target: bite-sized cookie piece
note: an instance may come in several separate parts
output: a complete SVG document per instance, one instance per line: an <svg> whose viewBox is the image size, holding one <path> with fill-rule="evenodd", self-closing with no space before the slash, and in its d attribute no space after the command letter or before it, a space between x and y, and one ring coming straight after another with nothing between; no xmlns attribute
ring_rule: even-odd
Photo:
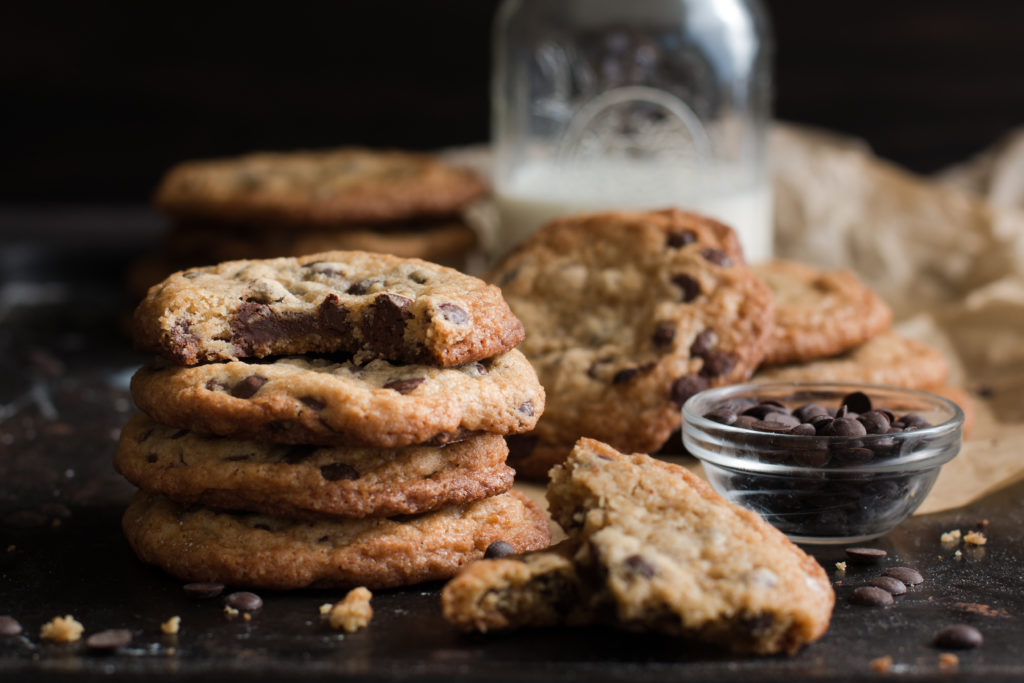
<svg viewBox="0 0 1024 683"><path fill-rule="evenodd" d="M824 271L812 266L792 261L777 260L752 266L753 271L772 289L775 306L775 323L764 360L764 364L777 364L809 360L834 355L863 343L869 339L888 330L893 319L890 307L852 272L847 270Z"/></svg>
<svg viewBox="0 0 1024 683"><path fill-rule="evenodd" d="M495 357L450 368L421 365L397 365L381 359L362 364L350 358L283 357L270 362L237 361L185 367L159 363L141 368L132 379L131 390L135 404L157 422L202 434L297 444L368 446L392 448L425 443L440 445L480 432L510 434L532 430L545 407L545 394L529 361L516 349Z"/></svg>
<svg viewBox="0 0 1024 683"><path fill-rule="evenodd" d="M737 652L792 653L827 630L835 597L824 569L755 513L728 502L713 491L707 483L681 467L638 454L625 455L600 442L581 438L567 460L554 469L547 493L551 513L578 549L567 563L548 551L519 559L526 567L517 570L508 566L515 558L471 564L444 588L445 616L465 629L558 623L561 614L575 623L601 621L632 629L647 629L716 643Z"/></svg>
<svg viewBox="0 0 1024 683"><path fill-rule="evenodd" d="M134 314L134 337L137 346L182 364L284 354L344 352L402 362L450 366L490 357L519 345L524 335L522 323L512 314L499 289L469 275L425 261L359 251L336 251L291 258L229 262L175 273L151 289Z"/></svg>
<svg viewBox="0 0 1024 683"><path fill-rule="evenodd" d="M374 150L362 148L340 148L323 150L254 153L238 157L184 162L171 169L162 180L153 200L157 208L179 218L267 224L282 223L294 227L328 227L361 222L378 223L433 216L454 215L471 200L486 192L486 183L471 171L446 164L429 155L392 150Z"/></svg>
<svg viewBox="0 0 1024 683"><path fill-rule="evenodd" d="M463 505L452 506L414 517L346 519L327 521L298 521L256 514L226 512L206 507L175 504L166 498L139 491L123 516L123 530L140 560L157 565L183 580L222 583L239 587L282 589L364 586L371 589L394 587L448 578L467 562L481 558L489 544L502 540L520 552L545 548L551 540L548 522L541 508L515 491Z"/></svg>
<svg viewBox="0 0 1024 683"><path fill-rule="evenodd" d="M894 331L889 331L872 338L866 342L839 355L807 362L765 367L760 368L751 380L758 382L851 382L889 385L915 389L924 389L945 384L949 371L949 363L940 352L919 341L908 338Z"/></svg>
<svg viewBox="0 0 1024 683"><path fill-rule="evenodd" d="M491 276L529 332L521 348L534 366L549 398L546 411L533 435L543 444L572 444L580 436L599 438L625 450L655 451L680 424L680 406L689 396L711 385L744 381L762 359L773 316L771 291L745 266L738 240L730 228L710 219L676 210L652 212L618 212L571 217L551 222L529 238L501 262Z"/></svg>
<svg viewBox="0 0 1024 683"><path fill-rule="evenodd" d="M124 428L114 460L115 468L132 483L146 491L162 494L178 502L199 503L220 508L248 510L278 516L301 518L388 516L421 513L447 505L466 503L507 491L512 487L514 471L504 464L507 448L501 435L484 434L442 447L412 446L399 449L322 447L207 437L157 423L144 415L135 415Z"/></svg>

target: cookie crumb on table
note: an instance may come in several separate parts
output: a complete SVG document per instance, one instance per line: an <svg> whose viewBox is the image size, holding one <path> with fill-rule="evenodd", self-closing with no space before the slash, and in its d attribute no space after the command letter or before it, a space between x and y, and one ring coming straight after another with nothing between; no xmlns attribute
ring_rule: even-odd
<svg viewBox="0 0 1024 683"><path fill-rule="evenodd" d="M964 537L964 542L973 545L984 545L988 542L986 537L981 531L969 531Z"/></svg>
<svg viewBox="0 0 1024 683"><path fill-rule="evenodd" d="M847 567L847 563L845 562L836 562L835 565L837 571L841 573L845 572Z"/></svg>
<svg viewBox="0 0 1024 683"><path fill-rule="evenodd" d="M344 599L331 606L326 614L332 628L343 630L347 633L352 633L368 625L373 616L373 612L370 602L373 593L364 587L358 587L350 591ZM324 614L323 606L320 614Z"/></svg>
<svg viewBox="0 0 1024 683"><path fill-rule="evenodd" d="M173 616L160 625L161 632L166 635L174 635L179 634L181 618L178 616Z"/></svg>
<svg viewBox="0 0 1024 683"><path fill-rule="evenodd" d="M63 617L57 617L42 626L40 633L40 638L57 642L73 642L79 640L84 630L84 626L71 615L67 615Z"/></svg>
<svg viewBox="0 0 1024 683"><path fill-rule="evenodd" d="M941 534L940 539L941 543L946 544L953 544L958 543L961 539L961 533L960 529L954 529L949 531L948 531Z"/></svg>
<svg viewBox="0 0 1024 683"><path fill-rule="evenodd" d="M943 652L939 656L939 669L949 669L958 668L959 660L956 654Z"/></svg>
<svg viewBox="0 0 1024 683"><path fill-rule="evenodd" d="M236 609L226 604L224 608L224 613L226 617L230 619L235 617L239 615L239 610Z"/></svg>
<svg viewBox="0 0 1024 683"><path fill-rule="evenodd" d="M870 665L872 670L877 673L888 673L892 667L893 663L893 658L887 654L886 656L876 658L870 661Z"/></svg>

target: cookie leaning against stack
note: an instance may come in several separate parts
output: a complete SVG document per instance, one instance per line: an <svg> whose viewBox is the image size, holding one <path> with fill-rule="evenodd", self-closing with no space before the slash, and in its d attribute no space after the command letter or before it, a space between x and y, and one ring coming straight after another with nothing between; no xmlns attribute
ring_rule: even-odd
<svg viewBox="0 0 1024 683"><path fill-rule="evenodd" d="M160 250L139 261L130 274L130 285L140 293L175 270L227 260L296 256L332 250L361 250L420 258L460 267L477 242L476 233L461 216L471 201L485 193L487 184L473 172L447 164L428 154L351 147L334 149L249 154L238 157L184 162L167 172L156 191L153 205L175 221Z"/></svg>
<svg viewBox="0 0 1024 683"><path fill-rule="evenodd" d="M380 588L446 578L500 539L520 551L545 547L550 540L546 517L532 502L514 491L503 435L531 430L544 409L545 395L531 367L516 347L523 330L495 287L434 263L361 252L329 252L298 259L232 262L179 273L153 288L135 314L137 344L164 357L137 372L131 384L134 401L145 412L125 426L114 462L117 470L141 489L124 515L124 531L139 557L185 579L255 587L288 588L361 585Z"/></svg>

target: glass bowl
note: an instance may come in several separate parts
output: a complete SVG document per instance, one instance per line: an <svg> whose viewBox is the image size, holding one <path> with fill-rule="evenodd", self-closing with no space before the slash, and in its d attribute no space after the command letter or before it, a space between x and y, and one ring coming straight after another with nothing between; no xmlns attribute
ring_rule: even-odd
<svg viewBox="0 0 1024 683"><path fill-rule="evenodd" d="M942 466L960 451L964 414L956 404L936 394L887 386L846 383L781 383L732 385L702 391L690 398L682 408L683 442L690 454L701 460L706 475L713 488L729 500L758 513L794 541L804 543L849 543L871 539L891 531L922 503L934 483ZM779 416L809 404L819 404L785 419ZM879 414L891 424L880 422Z"/></svg>

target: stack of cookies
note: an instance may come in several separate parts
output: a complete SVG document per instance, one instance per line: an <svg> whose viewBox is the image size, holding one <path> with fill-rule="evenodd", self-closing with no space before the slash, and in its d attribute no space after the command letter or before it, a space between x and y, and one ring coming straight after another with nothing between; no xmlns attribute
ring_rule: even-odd
<svg viewBox="0 0 1024 683"><path fill-rule="evenodd" d="M513 477L503 436L532 430L545 407L545 394L530 363L516 348L525 334L496 287L448 268L420 260L363 252L329 252L298 258L230 262L176 273L152 288L134 315L136 345L162 356L133 377L132 395L141 412L124 429L115 459L116 469L140 488L124 517L124 531L139 557L183 579L277 589L358 585L381 588L446 578L500 540L519 552L545 547L550 541L547 516L523 495L510 491Z"/></svg>
<svg viewBox="0 0 1024 683"><path fill-rule="evenodd" d="M400 151L341 148L337 149L280 153L255 153L233 158L184 162L171 169L162 180L154 196L154 206L174 220L158 252L144 257L129 271L129 286L142 297L149 286L177 270L229 260L295 256L332 250L362 250L423 259L461 268L477 242L477 236L462 216L469 202L487 192L485 182L473 172L445 164L430 155Z"/></svg>

